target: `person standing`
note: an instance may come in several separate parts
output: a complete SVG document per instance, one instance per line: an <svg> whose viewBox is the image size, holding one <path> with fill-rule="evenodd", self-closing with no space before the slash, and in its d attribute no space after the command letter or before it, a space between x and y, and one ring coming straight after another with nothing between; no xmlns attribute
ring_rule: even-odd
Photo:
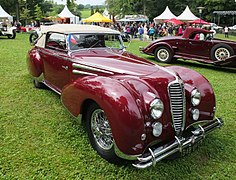
<svg viewBox="0 0 236 180"><path fill-rule="evenodd" d="M229 30L229 29L226 25L224 29L225 37L226 38L230 37L228 36Z"/></svg>
<svg viewBox="0 0 236 180"><path fill-rule="evenodd" d="M142 25L140 25L138 29L138 32L140 40L143 40L144 29Z"/></svg>

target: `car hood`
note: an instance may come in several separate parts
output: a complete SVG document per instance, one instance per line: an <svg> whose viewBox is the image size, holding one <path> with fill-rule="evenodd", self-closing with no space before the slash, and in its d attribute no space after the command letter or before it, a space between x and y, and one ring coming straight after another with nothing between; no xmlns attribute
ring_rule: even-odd
<svg viewBox="0 0 236 180"><path fill-rule="evenodd" d="M143 76L154 73L155 72L160 71L160 67L153 63L149 61L131 54L127 52L124 52L120 50L114 50L94 49L90 49L88 50L82 50L71 53L70 55L73 60L74 64L82 65L83 66L87 66L91 68L96 68L97 71L102 70L99 72L103 72L106 71L117 75L119 74L132 75L139 76Z"/></svg>

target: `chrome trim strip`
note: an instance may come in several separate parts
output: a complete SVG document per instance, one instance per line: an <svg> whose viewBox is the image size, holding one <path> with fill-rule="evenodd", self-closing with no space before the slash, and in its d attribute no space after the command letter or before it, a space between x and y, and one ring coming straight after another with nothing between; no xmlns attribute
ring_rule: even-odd
<svg viewBox="0 0 236 180"><path fill-rule="evenodd" d="M90 67L83 65L75 63L74 63L71 65L75 68L83 69L87 70L91 70L92 71L106 73L111 75L115 75L113 74L115 73L104 70L98 69L91 67Z"/></svg>
<svg viewBox="0 0 236 180"><path fill-rule="evenodd" d="M205 134L207 134L216 129L216 128L220 128L224 123L220 118L216 118L216 119L212 121L205 126L204 127L200 127L194 130L190 136L186 138L181 137L176 139L173 143L164 145L164 146L165 147L160 150L159 151L159 147L153 150L150 147L148 156L142 157L138 157L138 161L134 163L133 162L133 166L137 168L142 169L152 166L154 164L153 159L155 159L156 163L177 152L180 152L181 150L189 147L192 146L201 140L204 139ZM153 156L154 154L154 158Z"/></svg>
<svg viewBox="0 0 236 180"><path fill-rule="evenodd" d="M123 159L130 160L137 160L137 157L140 156L141 156L141 154L137 155L127 155L120 151L116 144L115 143L114 141L114 148L115 154L119 157Z"/></svg>
<svg viewBox="0 0 236 180"><path fill-rule="evenodd" d="M77 70L73 70L72 73L75 74L89 75L92 76L99 76L97 74L86 72Z"/></svg>
<svg viewBox="0 0 236 180"><path fill-rule="evenodd" d="M175 134L176 133L176 129L177 129L175 121L176 117L175 115L174 117L173 110L170 92L170 88L172 84L179 84L182 92L181 91L182 95L182 103L183 103L181 107L182 117L183 118L181 124L181 132L178 134L176 134L178 137L181 136L185 126L186 120L186 103L185 90L183 81L176 76L177 79L169 83L167 88L169 99L171 111L172 120L172 124L175 130Z"/></svg>
<svg viewBox="0 0 236 180"><path fill-rule="evenodd" d="M53 91L60 95L61 95L61 92L60 92L46 83L45 81L41 82L44 84Z"/></svg>

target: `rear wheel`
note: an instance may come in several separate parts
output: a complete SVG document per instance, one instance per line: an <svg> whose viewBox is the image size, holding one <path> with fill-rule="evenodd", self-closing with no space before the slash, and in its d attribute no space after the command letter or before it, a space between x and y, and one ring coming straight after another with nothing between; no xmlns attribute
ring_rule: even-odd
<svg viewBox="0 0 236 180"><path fill-rule="evenodd" d="M172 61L173 55L171 51L168 47L162 46L160 47L159 47L155 50L154 54L155 58L158 62L171 63Z"/></svg>
<svg viewBox="0 0 236 180"><path fill-rule="evenodd" d="M211 56L212 60L217 61L224 61L231 56L234 55L234 51L233 50L229 45L225 44L218 44L214 46L211 51Z"/></svg>
<svg viewBox="0 0 236 180"><path fill-rule="evenodd" d="M115 154L114 147L114 141L109 123L105 113L104 110L99 107L96 103L92 103L89 107L87 112L86 115L86 122L85 124L89 139L93 149L97 151L99 155L108 161L112 163L118 163L122 160Z"/></svg>
<svg viewBox="0 0 236 180"><path fill-rule="evenodd" d="M34 87L40 89L44 89L45 87L45 85L41 82L40 82L36 79L33 80L34 86Z"/></svg>

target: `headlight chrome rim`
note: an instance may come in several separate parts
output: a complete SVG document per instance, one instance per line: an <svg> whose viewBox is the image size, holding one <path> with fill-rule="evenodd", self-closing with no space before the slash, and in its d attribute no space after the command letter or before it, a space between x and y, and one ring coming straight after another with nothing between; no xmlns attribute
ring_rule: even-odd
<svg viewBox="0 0 236 180"><path fill-rule="evenodd" d="M156 120L157 119L158 119L162 116L164 109L164 105L162 101L159 99L158 98L154 99L150 104L150 107L151 117Z"/></svg>
<svg viewBox="0 0 236 180"><path fill-rule="evenodd" d="M193 106L196 106L200 104L201 100L201 94L199 90L198 89L194 89L191 93L191 101Z"/></svg>

